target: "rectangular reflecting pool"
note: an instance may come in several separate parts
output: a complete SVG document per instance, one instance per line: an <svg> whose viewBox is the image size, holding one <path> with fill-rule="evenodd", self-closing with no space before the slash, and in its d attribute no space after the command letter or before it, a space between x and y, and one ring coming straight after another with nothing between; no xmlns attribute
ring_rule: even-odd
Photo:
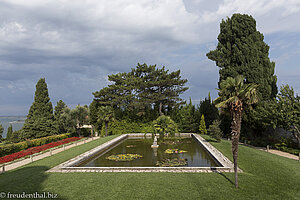
<svg viewBox="0 0 300 200"><path fill-rule="evenodd" d="M157 164L167 160L185 159L184 167L216 167L220 166L215 161L202 147L196 139L192 137L193 138L167 139L163 141L158 141L159 148L150 148L153 142L153 138L145 138L141 139L129 138L123 140L107 149L96 154L83 161L76 165L76 167L158 167L161 165ZM120 154L138 154L143 157L130 161L117 161L106 159L110 156ZM181 150L184 152L177 152Z"/></svg>

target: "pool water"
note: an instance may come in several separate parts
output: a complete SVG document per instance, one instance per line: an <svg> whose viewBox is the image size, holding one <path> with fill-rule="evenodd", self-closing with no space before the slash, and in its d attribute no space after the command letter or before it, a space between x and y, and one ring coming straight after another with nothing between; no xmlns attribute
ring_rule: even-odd
<svg viewBox="0 0 300 200"><path fill-rule="evenodd" d="M153 139L127 139L121 142L105 152L95 156L92 158L87 160L79 165L81 167L157 167L156 163L165 159L172 159L174 158L187 159L187 165L184 167L217 167L218 165L212 158L200 145L194 138L180 138L182 139L170 140L165 140L164 143L158 141L159 147L155 149L156 148L151 148L152 142L153 144ZM105 158L109 156L117 154L128 154L126 153L135 154L139 154L144 157L131 161L124 162L120 161L112 161ZM187 152L179 154L169 154L165 153L165 149L177 149L187 151ZM175 144L172 142L175 141Z"/></svg>

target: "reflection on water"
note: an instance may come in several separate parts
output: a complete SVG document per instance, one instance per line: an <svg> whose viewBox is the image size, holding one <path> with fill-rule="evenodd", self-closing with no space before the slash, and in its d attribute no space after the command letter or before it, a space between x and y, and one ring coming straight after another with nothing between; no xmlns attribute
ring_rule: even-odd
<svg viewBox="0 0 300 200"><path fill-rule="evenodd" d="M177 144L167 144L159 143L159 148L151 148L153 141L152 139L128 139L124 141L101 156L96 157L91 160L87 161L80 166L84 167L151 167L156 166L156 162L162 160L166 158L183 158L187 159L187 167L214 167L218 166L216 163L205 151L198 143L195 139L191 138L186 138L179 140L183 143ZM125 153L138 154L143 155L143 158L135 160L128 162L120 162L112 161L105 159L107 157L111 155L118 154L127 154ZM167 154L163 152L167 149L178 149L187 151L186 153L178 154Z"/></svg>

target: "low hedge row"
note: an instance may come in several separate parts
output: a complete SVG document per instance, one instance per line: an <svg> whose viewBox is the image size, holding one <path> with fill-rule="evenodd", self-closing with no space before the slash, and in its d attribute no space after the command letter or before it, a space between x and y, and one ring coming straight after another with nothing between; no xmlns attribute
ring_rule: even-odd
<svg viewBox="0 0 300 200"><path fill-rule="evenodd" d="M36 139L23 141L18 143L8 144L0 146L0 157L7 155L24 150L25 150L31 147L41 146L42 145L57 141L71 137L71 134L69 133L65 133L67 134L54 135Z"/></svg>
<svg viewBox="0 0 300 200"><path fill-rule="evenodd" d="M144 123L130 122L123 120L119 121L115 121L111 123L109 123L108 128L108 135L126 134L129 133L154 133L154 129L152 123L153 122ZM103 124L101 131L101 136L105 135L105 125Z"/></svg>

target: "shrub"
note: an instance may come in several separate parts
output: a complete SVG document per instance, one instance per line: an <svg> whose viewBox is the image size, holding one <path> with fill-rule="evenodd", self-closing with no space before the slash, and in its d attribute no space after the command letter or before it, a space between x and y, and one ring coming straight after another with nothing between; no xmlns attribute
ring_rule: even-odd
<svg viewBox="0 0 300 200"><path fill-rule="evenodd" d="M41 146L33 147L29 148L25 150L24 150L1 157L0 158L0 164L3 163L10 162L17 159L30 155L44 151L50 148L51 148L65 144L75 141L79 140L81 138L76 137L72 137L72 138L63 139L63 140L46 144Z"/></svg>
<svg viewBox="0 0 300 200"><path fill-rule="evenodd" d="M153 127L151 122L145 123L130 122L125 120L120 120L122 121L118 121L110 122L108 125L108 131L109 135L125 134L130 133L153 133L154 131ZM105 127L103 124L101 131L101 136L104 136L105 134Z"/></svg>
<svg viewBox="0 0 300 200"><path fill-rule="evenodd" d="M66 133L66 134L57 135L49 136L41 138L30 140L25 141L17 143L9 144L4 145L0 146L0 157L10 154L20 151L25 150L31 147L39 146L64 139L68 138L72 135L70 133Z"/></svg>
<svg viewBox="0 0 300 200"><path fill-rule="evenodd" d="M175 136L175 132L178 132L177 125L169 116L161 115L163 116L158 117L157 119L153 121L153 125L155 130L155 132L160 134L160 138L163 138L165 134L169 134L173 137Z"/></svg>
<svg viewBox="0 0 300 200"><path fill-rule="evenodd" d="M204 115L202 115L199 127L199 130L201 134L207 134L207 131L205 121Z"/></svg>

